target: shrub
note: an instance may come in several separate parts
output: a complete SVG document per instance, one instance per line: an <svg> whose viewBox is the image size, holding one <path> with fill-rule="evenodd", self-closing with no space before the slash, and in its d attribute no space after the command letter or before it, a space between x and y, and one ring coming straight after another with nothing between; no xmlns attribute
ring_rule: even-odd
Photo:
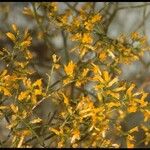
<svg viewBox="0 0 150 150"><path fill-rule="evenodd" d="M120 64L129 64L134 61L139 59L143 55L144 51L149 49L146 38L134 31L129 37L122 35L116 40L110 38L106 35L105 28L103 32L99 29L103 24L105 19L103 16L103 9L99 11L93 11L93 7L92 3L86 3L77 9L68 4L68 8L60 13L56 2L47 3L43 2L41 3L31 3L32 7L25 7L22 12L38 24L38 38L44 41L44 42L51 51L49 56L49 64L47 76L37 77L38 73L34 67L35 57L31 51L32 41L34 39L27 28L23 30L19 28L16 24L12 24L9 31L6 34L7 40L11 42L11 46L0 49L0 58L5 67L3 69L0 74L0 114L1 120L6 119L6 128L10 131L5 140L0 142L2 146L17 147L79 147L121 147L121 144L110 135L113 134L117 137L124 137L128 148L137 147L140 142L144 142L147 146L150 140L150 130L147 124L150 119L150 105L146 98L149 94L138 89L135 83L127 82L120 79L121 69ZM143 122L126 131L123 129L122 124L126 117L131 114L140 112L143 116ZM63 37L64 47L62 50L58 51L50 47L49 38L56 36L49 32L53 29L55 31L61 31ZM50 114L45 118L39 116L35 110L40 110L41 104L45 101L49 101L49 108ZM135 136L140 130L144 131L145 138L141 141L136 141ZM55 103L55 108L51 109ZM49 25L52 29L48 29ZM70 43L69 47L67 43Z"/></svg>

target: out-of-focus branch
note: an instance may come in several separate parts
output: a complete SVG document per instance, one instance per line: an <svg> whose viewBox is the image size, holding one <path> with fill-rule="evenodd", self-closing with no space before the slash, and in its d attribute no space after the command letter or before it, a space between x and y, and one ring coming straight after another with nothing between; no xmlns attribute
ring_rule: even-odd
<svg viewBox="0 0 150 150"><path fill-rule="evenodd" d="M146 3L146 4L139 5L129 6L123 6L118 8L118 10L126 9L137 8L141 8L147 6L149 6L150 4L150 3Z"/></svg>
<svg viewBox="0 0 150 150"><path fill-rule="evenodd" d="M64 3L72 10L78 14L79 14L79 11L75 8L77 5L77 4L76 2L74 6L71 5L67 2Z"/></svg>
<svg viewBox="0 0 150 150"><path fill-rule="evenodd" d="M107 24L105 26L104 32L107 34L109 27L116 15L118 11L118 3L115 3L114 6L115 7L113 13L112 13L107 21Z"/></svg>
<svg viewBox="0 0 150 150"><path fill-rule="evenodd" d="M66 63L68 63L69 59L68 47L67 42L67 35L63 29L61 32L64 46L65 60Z"/></svg>
<svg viewBox="0 0 150 150"><path fill-rule="evenodd" d="M49 46L52 46L52 44L48 39L47 35L45 35L46 33L44 28L39 20L37 12L35 5L35 3L32 3L32 5L34 13L35 19L39 27L44 34L44 36L43 37L46 44L49 49L52 49L50 50L54 53L55 52L53 48Z"/></svg>
<svg viewBox="0 0 150 150"><path fill-rule="evenodd" d="M140 29L144 24L145 20L147 20L150 15L150 11L145 17L144 19L137 27L134 31L136 31Z"/></svg>

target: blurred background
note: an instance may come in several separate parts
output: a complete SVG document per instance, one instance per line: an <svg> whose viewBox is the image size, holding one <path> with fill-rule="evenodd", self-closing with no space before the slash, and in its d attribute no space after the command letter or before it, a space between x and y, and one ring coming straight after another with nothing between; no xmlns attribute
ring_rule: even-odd
<svg viewBox="0 0 150 150"><path fill-rule="evenodd" d="M63 31L58 30L53 24L53 19L52 22L47 22L45 17L41 18L44 28L45 29L40 29L38 23L33 19L32 15L25 15L27 11L25 11L28 6L32 10L32 2L8 2L10 3L1 2L0 5L0 49L6 46L10 45L6 36L5 35L6 32L10 31L12 23L15 23L19 28L23 30L26 28L28 28L31 34L33 41L31 48L31 50L34 56L34 66L40 77L46 77L45 73L49 71L50 65L49 61L54 49L59 55L64 55L61 50L65 47L64 42L64 35ZM93 2L93 7L95 11L103 10L102 13L104 19L102 28L107 36L113 39L115 39L122 34L129 36L130 32L136 31L142 34L147 36L149 45L150 41L150 2ZM124 64L121 65L122 71L120 78L129 81L136 82L139 88L143 88L146 92L150 92L150 52L146 51L141 59L132 63L128 65ZM78 8L85 3L81 2L59 2L58 4L59 8L59 12L63 12L65 8L71 7ZM1 127L0 128L0 139L7 135L7 131L4 131L2 125L6 123L0 123ZM48 43L44 42L44 38L42 34L43 30L45 30L46 34L50 34L49 39L47 39ZM43 108L40 112L44 115L49 108L49 106L43 104ZM0 60L0 71L2 71L4 66ZM44 16L45 11L43 9L42 15ZM71 43L68 43L68 47L71 46Z"/></svg>

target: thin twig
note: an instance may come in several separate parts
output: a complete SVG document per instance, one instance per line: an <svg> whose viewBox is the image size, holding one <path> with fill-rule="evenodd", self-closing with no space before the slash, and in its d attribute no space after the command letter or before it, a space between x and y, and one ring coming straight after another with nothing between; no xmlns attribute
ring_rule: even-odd
<svg viewBox="0 0 150 150"><path fill-rule="evenodd" d="M75 7L77 4L73 6L71 5L67 2L64 3L71 9L78 14L79 14L79 12Z"/></svg>
<svg viewBox="0 0 150 150"><path fill-rule="evenodd" d="M67 40L67 35L63 29L61 33L62 33L63 42L64 46L65 59L66 65L68 63L69 59L68 49Z"/></svg>
<svg viewBox="0 0 150 150"><path fill-rule="evenodd" d="M144 20L143 20L134 31L136 31L140 29L144 24ZM145 20L148 19L149 15L150 17L150 12L145 16Z"/></svg>
<svg viewBox="0 0 150 150"><path fill-rule="evenodd" d="M54 49L53 49L49 46L53 44L48 40L47 34L46 36L45 34L46 32L44 28L39 20L36 8L34 3L32 3L33 11L34 11L34 15L36 22L41 30L44 34L44 36L43 37L46 44L48 48L50 48L53 53L55 52Z"/></svg>
<svg viewBox="0 0 150 150"><path fill-rule="evenodd" d="M115 8L114 12L113 12L108 20L108 24L106 25L105 32L107 34L109 27L116 15L118 11L118 3L115 4Z"/></svg>

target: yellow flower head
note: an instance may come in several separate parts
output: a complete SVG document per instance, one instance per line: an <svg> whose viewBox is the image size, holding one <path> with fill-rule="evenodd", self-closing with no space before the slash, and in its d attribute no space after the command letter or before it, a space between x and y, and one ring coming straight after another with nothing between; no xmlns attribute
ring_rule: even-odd
<svg viewBox="0 0 150 150"><path fill-rule="evenodd" d="M84 33L82 39L82 43L85 44L89 44L93 42L93 41L92 37L90 33Z"/></svg>
<svg viewBox="0 0 150 150"><path fill-rule="evenodd" d="M93 17L91 20L92 23L94 23L101 20L102 16L98 14L97 14L94 16Z"/></svg>
<svg viewBox="0 0 150 150"><path fill-rule="evenodd" d="M66 74L69 76L73 76L73 73L75 69L76 65L77 64L73 63L73 61L70 61L67 66L66 64L64 68Z"/></svg>

